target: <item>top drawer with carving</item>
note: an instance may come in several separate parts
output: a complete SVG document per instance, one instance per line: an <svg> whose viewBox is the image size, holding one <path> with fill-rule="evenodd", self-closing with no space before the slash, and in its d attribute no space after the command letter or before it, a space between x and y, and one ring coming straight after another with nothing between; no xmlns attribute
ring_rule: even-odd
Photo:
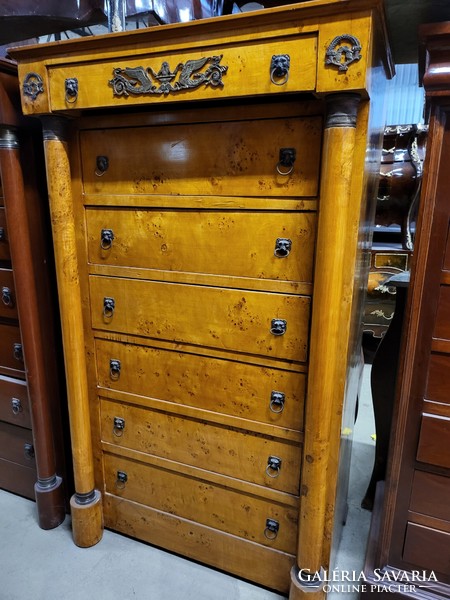
<svg viewBox="0 0 450 600"><path fill-rule="evenodd" d="M138 127L123 129L87 130L80 133L84 190L86 194L127 195L235 196L266 197L306 196L313 197L317 195L321 145L322 117L299 117L286 119L251 120ZM157 204L156 198L151 204Z"/></svg>
<svg viewBox="0 0 450 600"><path fill-rule="evenodd" d="M316 85L317 40L315 34L300 36L296 35L274 40L247 40L243 43L231 44L225 40L220 46L205 48L177 51L172 43L172 52L148 52L153 43L141 50L125 51L121 57L114 60L98 59L94 54L91 61L49 66L48 73L52 110L66 110L99 107L113 107L160 103L168 100L177 101L213 99L221 99L239 96L244 92L256 95L263 94L314 90Z"/></svg>

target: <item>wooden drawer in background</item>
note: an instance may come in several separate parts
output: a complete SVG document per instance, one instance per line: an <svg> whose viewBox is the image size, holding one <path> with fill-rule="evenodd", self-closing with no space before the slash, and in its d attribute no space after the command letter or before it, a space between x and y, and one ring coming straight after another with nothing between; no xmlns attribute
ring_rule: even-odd
<svg viewBox="0 0 450 600"><path fill-rule="evenodd" d="M171 126L136 127L118 131L114 129L88 130L80 132L84 190L85 194L124 195L142 194L156 196L152 204L158 206L157 196L172 194L176 195L251 196L271 197L286 196L317 196L321 146L322 117L291 117L293 118L226 122L182 124ZM297 155L290 175L279 175L277 168L282 148L294 148ZM97 156L107 156L109 168L102 174L98 172ZM286 167L279 167L282 172L291 170Z"/></svg>
<svg viewBox="0 0 450 600"><path fill-rule="evenodd" d="M281 368L273 368L178 351L168 350L162 347L149 347L96 339L96 356L98 383L100 387L139 396L139 404L143 405L145 397L194 407L240 418L297 430L303 430L303 420L306 374Z"/></svg>
<svg viewBox="0 0 450 600"><path fill-rule="evenodd" d="M413 523L408 523L406 533L403 555L403 559L407 562L416 565L421 569L426 569L438 573L448 573L450 569L450 533L441 531Z"/></svg>
<svg viewBox="0 0 450 600"><path fill-rule="evenodd" d="M183 272L203 273L270 280L311 283L315 242L316 214L312 212L285 212L281 213L249 211L207 211L145 210L93 208L86 210L89 262L94 264L132 267ZM110 244L107 239L114 236Z"/></svg>
<svg viewBox="0 0 450 600"><path fill-rule="evenodd" d="M450 523L450 478L444 476L417 470L415 470L410 505L410 510L418 513L445 520Z"/></svg>
<svg viewBox="0 0 450 600"><path fill-rule="evenodd" d="M20 376L18 377L24 376L24 366L20 331L19 326L4 324L0 324L0 372L7 375Z"/></svg>
<svg viewBox="0 0 450 600"><path fill-rule="evenodd" d="M33 443L32 433L29 429L13 425L8 423L0 422L0 458L28 467L35 467L35 463Z"/></svg>
<svg viewBox="0 0 450 600"><path fill-rule="evenodd" d="M27 385L25 381L14 379L0 375L0 420L8 422L22 427L31 428L31 421Z"/></svg>
<svg viewBox="0 0 450 600"><path fill-rule="evenodd" d="M210 471L293 494L299 495L299 477L301 465L301 447L300 443L252 433L206 421L207 413L198 419L188 418L180 414L145 409L101 399L100 405L101 417L102 441L115 445L118 453L121 446L144 453L157 456ZM281 460L280 470L269 468L270 457L276 457ZM115 419L121 419L125 422L119 431L115 426Z"/></svg>
<svg viewBox="0 0 450 600"><path fill-rule="evenodd" d="M17 319L18 317L17 308L15 298L15 293L13 273L12 269L0 269L0 317L12 319Z"/></svg>
<svg viewBox="0 0 450 600"><path fill-rule="evenodd" d="M227 289L118 278L92 276L89 278L92 316L92 327L96 329L211 347L302 362L306 361L307 355L310 307L310 297ZM104 315L104 305L114 299L114 309L110 317ZM285 334L277 335L270 332L272 328L282 332L285 324Z"/></svg>
<svg viewBox="0 0 450 600"><path fill-rule="evenodd" d="M10 261L10 253L6 223L5 209L1 207L0 210L0 260Z"/></svg>
<svg viewBox="0 0 450 600"><path fill-rule="evenodd" d="M7 490L35 501L35 492L34 487L37 480L37 473L35 468L22 465L0 458L0 488Z"/></svg>
<svg viewBox="0 0 450 600"><path fill-rule="evenodd" d="M429 464L450 468L450 445L448 441L450 438L450 418L448 417L427 414L423 414L417 453L417 460Z"/></svg>

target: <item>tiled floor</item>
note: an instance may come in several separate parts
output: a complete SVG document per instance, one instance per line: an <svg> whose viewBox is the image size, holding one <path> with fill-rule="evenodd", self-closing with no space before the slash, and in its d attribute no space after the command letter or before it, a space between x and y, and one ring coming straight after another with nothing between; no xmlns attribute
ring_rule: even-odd
<svg viewBox="0 0 450 600"><path fill-rule="evenodd" d="M60 527L46 532L37 526L34 503L0 490L0 600L132 600L282 600L282 596L225 574L106 530L100 544L88 549L80 549L72 543L69 517ZM358 419L355 428L350 483L349 512L338 554L336 567L343 570L359 572L363 566L370 513L359 507L369 480L372 467L374 442L371 436L374 430L369 382L370 367L366 365ZM338 592L327 596L334 600L356 600L357 593Z"/></svg>

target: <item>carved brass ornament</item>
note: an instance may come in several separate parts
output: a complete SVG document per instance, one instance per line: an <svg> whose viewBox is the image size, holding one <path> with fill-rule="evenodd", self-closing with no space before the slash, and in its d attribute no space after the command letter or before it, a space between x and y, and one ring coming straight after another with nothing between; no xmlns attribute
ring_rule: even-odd
<svg viewBox="0 0 450 600"><path fill-rule="evenodd" d="M43 80L39 74L33 72L29 72L25 77L23 84L23 91L24 95L29 96L34 101L39 94L44 92Z"/></svg>
<svg viewBox="0 0 450 600"><path fill-rule="evenodd" d="M168 94L197 88L202 85L214 87L223 87L222 77L227 71L228 67L219 64L223 55L190 60L178 64L172 72L168 62L164 61L156 73L152 67L115 68L113 72L114 78L108 82L112 87L114 96ZM204 72L200 72L204 66L208 66Z"/></svg>
<svg viewBox="0 0 450 600"><path fill-rule="evenodd" d="M344 72L348 70L349 65L356 61L359 61L362 57L360 52L362 47L358 39L350 34L343 34L334 38L326 50L326 55L325 64L337 66L339 71ZM351 46L342 44L346 41L350 42Z"/></svg>

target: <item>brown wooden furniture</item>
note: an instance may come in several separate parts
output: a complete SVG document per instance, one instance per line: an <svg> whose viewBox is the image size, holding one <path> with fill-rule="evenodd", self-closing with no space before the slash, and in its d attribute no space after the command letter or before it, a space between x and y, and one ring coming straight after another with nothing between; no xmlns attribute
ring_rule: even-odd
<svg viewBox="0 0 450 600"><path fill-rule="evenodd" d="M367 572L377 568L411 577L411 571L425 571L425 579L433 573L437 580L416 586L416 591L400 593L399 586L393 586L395 595L401 597L450 598L450 414L449 391L450 343L450 205L448 195L450 184L449 164L450 156L450 23L437 24L421 28L423 79L429 111L429 131L422 192L411 278L407 319L390 447L391 454L383 507L381 493L378 511L382 515L375 515Z"/></svg>
<svg viewBox="0 0 450 600"><path fill-rule="evenodd" d="M57 372L63 365L57 361L57 313L55 309L56 291L51 279L51 234L42 167L41 131L38 119L23 119L20 109L20 100L16 66L11 61L1 60L0 65L0 174L2 189L0 200L0 283L2 291L0 306L0 487L36 500L40 526L45 529L54 528L65 518L65 503L62 483L65 467L61 406L64 396L61 391L61 378Z"/></svg>
<svg viewBox="0 0 450 600"><path fill-rule="evenodd" d="M379 1L339 2L320 0L271 10L12 51L20 64L22 103L25 114L42 115L67 372L76 487L71 503L74 541L84 547L100 541L103 525L175 551L278 590L297 598L323 595L304 591L313 583L307 575L329 566L344 516L351 432L361 370L360 355L362 295L368 271L361 252L367 248L374 199L382 132L376 96L391 70Z"/></svg>

